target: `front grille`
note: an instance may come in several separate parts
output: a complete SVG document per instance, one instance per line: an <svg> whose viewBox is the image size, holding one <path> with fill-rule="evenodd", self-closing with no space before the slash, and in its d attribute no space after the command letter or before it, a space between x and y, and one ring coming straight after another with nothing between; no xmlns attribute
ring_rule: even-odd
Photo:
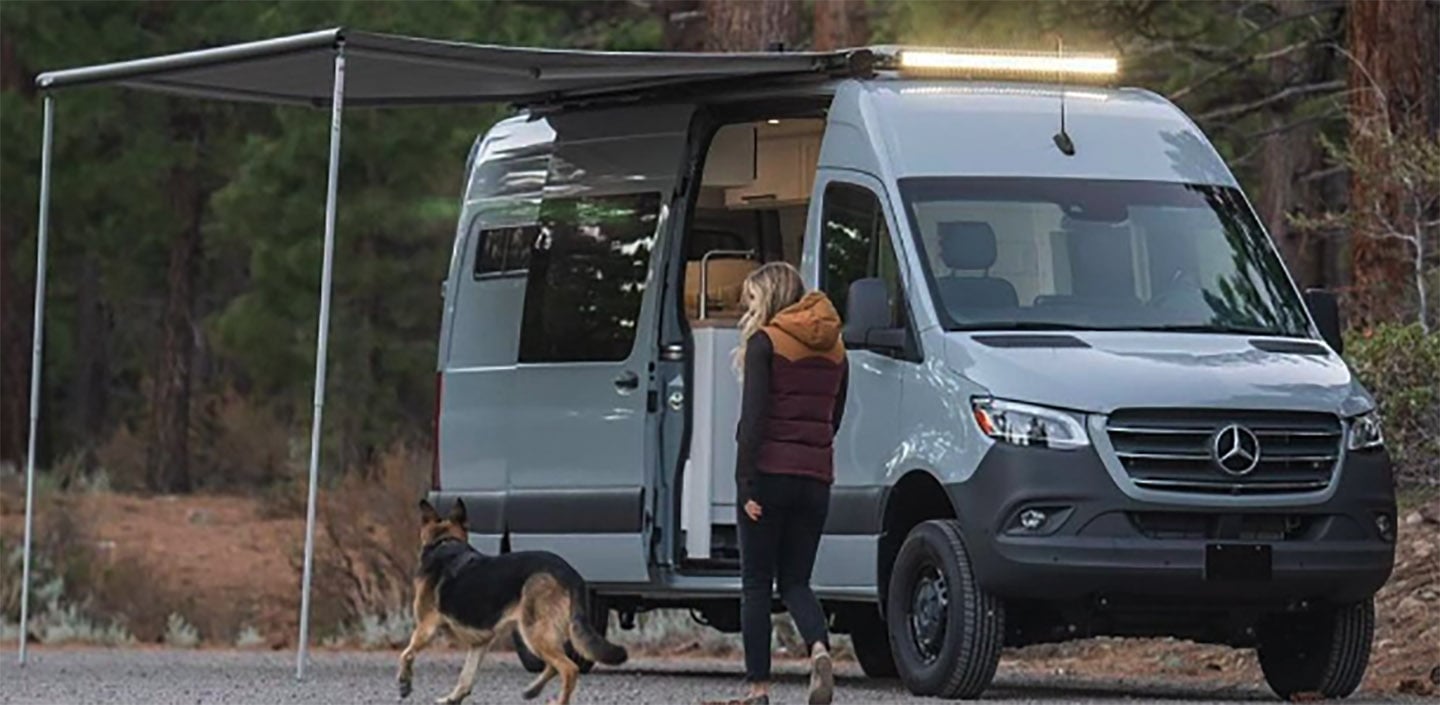
<svg viewBox="0 0 1440 705"><path fill-rule="evenodd" d="M1316 491L1328 487L1339 453L1343 429L1336 415L1311 412L1141 409L1126 409L1110 415L1106 430L1118 459L1137 487L1174 492L1220 494L1257 494ZM1233 425L1252 434L1258 445L1258 460L1251 471L1241 473L1228 472L1217 463L1214 450L1217 434Z"/></svg>
<svg viewBox="0 0 1440 705"><path fill-rule="evenodd" d="M1314 524L1315 516L1294 514L1234 514L1230 515L1186 512L1126 512L1134 528L1149 539L1217 539L1271 541L1297 540L1306 536Z"/></svg>

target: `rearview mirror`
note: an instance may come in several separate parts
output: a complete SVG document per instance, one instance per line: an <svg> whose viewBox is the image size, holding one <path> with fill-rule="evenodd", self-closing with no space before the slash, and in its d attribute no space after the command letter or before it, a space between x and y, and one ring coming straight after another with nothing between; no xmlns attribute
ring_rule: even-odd
<svg viewBox="0 0 1440 705"><path fill-rule="evenodd" d="M1304 295L1305 303L1322 337L1337 354L1343 354L1343 324L1336 296L1332 292L1320 289L1308 289Z"/></svg>
<svg viewBox="0 0 1440 705"><path fill-rule="evenodd" d="M851 283L847 293L845 320L842 337L848 347L855 349L903 350L906 345L906 329L892 325L888 288L881 278L862 278Z"/></svg>

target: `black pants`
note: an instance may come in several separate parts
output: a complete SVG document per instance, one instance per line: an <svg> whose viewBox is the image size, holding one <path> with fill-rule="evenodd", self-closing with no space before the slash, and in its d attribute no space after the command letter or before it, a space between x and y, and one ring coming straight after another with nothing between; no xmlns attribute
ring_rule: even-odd
<svg viewBox="0 0 1440 705"><path fill-rule="evenodd" d="M747 682L769 681L771 666L771 608L775 582L778 577L780 595L807 647L819 641L828 645L826 617L810 586L810 580L829 504L830 486L826 483L805 477L759 473L755 483L755 498L762 508L761 520L752 521L740 505L737 518L742 568L742 609L741 618Z"/></svg>

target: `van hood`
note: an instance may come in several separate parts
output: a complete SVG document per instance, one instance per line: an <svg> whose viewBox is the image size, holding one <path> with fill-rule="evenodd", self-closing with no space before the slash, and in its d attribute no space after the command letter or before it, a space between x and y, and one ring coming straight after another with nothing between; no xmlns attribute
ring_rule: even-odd
<svg viewBox="0 0 1440 705"><path fill-rule="evenodd" d="M946 359L951 368L997 397L1095 413L1107 413L1128 407L1192 407L1324 411L1348 416L1370 410L1375 405L1341 359L1327 348L1319 354L1261 350L1247 336L1156 332L1068 332L1058 333L999 333L953 332L946 334Z"/></svg>

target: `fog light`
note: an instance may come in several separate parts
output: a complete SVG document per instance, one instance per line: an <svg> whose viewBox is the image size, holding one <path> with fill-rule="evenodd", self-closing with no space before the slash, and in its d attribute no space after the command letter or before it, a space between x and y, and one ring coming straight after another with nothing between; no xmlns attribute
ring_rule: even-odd
<svg viewBox="0 0 1440 705"><path fill-rule="evenodd" d="M1043 511L1036 509L1026 509L1020 515L1019 520L1022 527L1028 530L1034 530L1039 528L1045 523L1047 516Z"/></svg>
<svg viewBox="0 0 1440 705"><path fill-rule="evenodd" d="M1389 542L1393 542L1396 538L1394 517L1386 513L1379 513L1375 515L1375 521L1376 527L1382 539Z"/></svg>

